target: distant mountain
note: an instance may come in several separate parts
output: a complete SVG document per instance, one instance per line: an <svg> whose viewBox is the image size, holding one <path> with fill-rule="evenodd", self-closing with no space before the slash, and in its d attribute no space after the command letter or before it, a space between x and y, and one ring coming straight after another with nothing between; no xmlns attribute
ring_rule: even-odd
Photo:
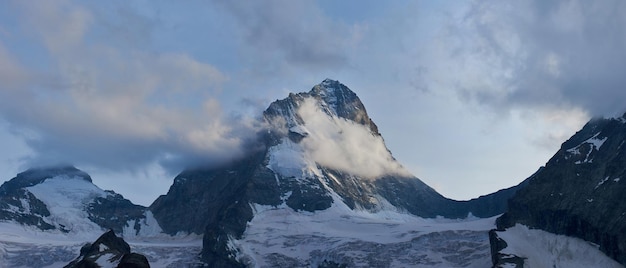
<svg viewBox="0 0 626 268"><path fill-rule="evenodd" d="M19 174L14 178L0 185L0 221L10 221L25 225L33 226L42 230L59 231L65 233L99 233L105 230L111 229L119 233L124 233L128 235L137 235L142 232L160 230L156 222L146 208L132 203L113 191L104 191L93 184L91 178L87 173L70 166L53 167L30 169Z"/></svg>
<svg viewBox="0 0 626 268"><path fill-rule="evenodd" d="M242 266L261 263L309 265L312 261L311 256L293 259L289 254L277 252L270 255L245 252L245 240L252 224L263 224L262 215L278 210L294 214L293 224L299 224L299 215L310 215L313 222L319 213L336 215L328 224L342 217L352 217L361 213L386 218L380 215L402 212L431 219L439 216L455 219L473 216L488 217L500 214L506 209L506 200L522 186L518 186L469 201L454 201L443 196L404 169L393 157L385 145L376 125L368 115L364 106L355 93L339 82L327 79L306 93L290 94L286 99L274 101L264 113L267 129L260 134L261 149L251 151L246 157L217 168L187 170L178 175L167 194L158 198L149 208L166 233L192 232L204 234L203 260L210 266L229 267ZM341 260L320 257L320 262L347 263L357 261L349 258ZM337 249L333 254L344 251Z"/></svg>
<svg viewBox="0 0 626 268"><path fill-rule="evenodd" d="M527 262L534 261L528 252L517 252L513 249L526 242L514 239L505 240L513 233L527 227L561 235L583 239L596 245L598 249L621 264L626 266L626 203L623 199L626 195L626 115L618 118L602 119L593 119L562 145L560 149L543 168L527 180L527 186L521 189L509 200L508 211L497 220L498 230L491 232L492 246L494 253L494 264L498 267L507 263L520 263L525 257ZM595 263L594 267L620 267L608 262L604 264ZM551 240L554 254L566 254L553 249L559 240ZM570 267L555 259L552 264ZM579 256L583 254L569 251L568 255ZM519 224L526 227L515 226Z"/></svg>

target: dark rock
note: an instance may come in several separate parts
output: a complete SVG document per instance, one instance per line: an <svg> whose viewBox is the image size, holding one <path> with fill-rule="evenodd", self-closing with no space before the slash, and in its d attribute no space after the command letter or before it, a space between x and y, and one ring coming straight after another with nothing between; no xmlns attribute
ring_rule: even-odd
<svg viewBox="0 0 626 268"><path fill-rule="evenodd" d="M503 267L507 267L524 268L524 258L514 255L501 253L501 250L505 249L509 245L497 235L497 230L489 230L489 238L491 249L491 254L493 266L494 268Z"/></svg>
<svg viewBox="0 0 626 268"><path fill-rule="evenodd" d="M346 268L349 266L346 264L338 263L333 261L325 260L317 267L320 268Z"/></svg>
<svg viewBox="0 0 626 268"><path fill-rule="evenodd" d="M125 254L120 261L120 262L117 267L118 268L150 268L149 262L148 262L147 258L143 255L135 253L128 253L130 254Z"/></svg>
<svg viewBox="0 0 626 268"><path fill-rule="evenodd" d="M45 204L34 196L31 192L22 189L5 190L4 194L0 194L0 220L15 221L27 225L35 226L42 230L49 230L57 228L43 220L44 217L50 216L50 213ZM22 200L28 205L26 207Z"/></svg>
<svg viewBox="0 0 626 268"><path fill-rule="evenodd" d="M138 235L140 228L139 224L143 218L144 221L146 217L144 213L146 208L142 206L134 204L119 194L111 191L107 191L108 195L104 198L100 197L94 199L86 208L89 219L103 228L107 229L111 229L117 233L123 233L124 228L130 220L134 220L136 226L132 226Z"/></svg>
<svg viewBox="0 0 626 268"><path fill-rule="evenodd" d="M620 263L626 266L626 203L622 201L626 191L626 147L622 146L626 143L626 119L622 118L614 119L593 119L561 146L560 150L549 160L545 167L528 180L528 185L518 191L514 197L509 200L508 211L497 220L497 228L508 228L518 223L553 233L577 237L598 244L600 250Z"/></svg>
<svg viewBox="0 0 626 268"><path fill-rule="evenodd" d="M203 234L208 224L214 222L220 218L220 211L229 207L240 199L248 197L245 189L252 188L258 189L254 193L250 193L254 200L261 204L276 205L280 204L276 182L273 174L262 164L264 153L255 153L249 157L221 167L212 169L201 169L184 171L175 178L174 182L167 194L159 197L150 207L155 217L164 231L170 234L175 234L181 231L191 233ZM248 200L244 200L241 206L248 206Z"/></svg>
<svg viewBox="0 0 626 268"><path fill-rule="evenodd" d="M123 267L128 268L135 267L139 268L150 267L146 257L140 254L132 253L129 245L121 238L116 236L114 230L110 230L102 235L93 243L88 243L81 248L79 257L78 257L63 268L101 267L97 263L98 259L105 258L105 259L99 261L106 261L113 264L118 263L117 267L121 268Z"/></svg>
<svg viewBox="0 0 626 268"><path fill-rule="evenodd" d="M93 243L87 244L81 248L79 257L65 266L65 268L86 267L98 267L97 265L93 266L99 258L106 257L108 262L115 262L121 259L124 254L130 253L130 246L121 238L116 236L113 230L110 230L102 235Z"/></svg>

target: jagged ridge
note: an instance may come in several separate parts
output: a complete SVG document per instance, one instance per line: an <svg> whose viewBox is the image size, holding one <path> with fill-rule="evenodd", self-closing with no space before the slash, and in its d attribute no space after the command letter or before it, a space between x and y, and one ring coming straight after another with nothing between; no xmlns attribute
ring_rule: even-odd
<svg viewBox="0 0 626 268"><path fill-rule="evenodd" d="M261 142L266 145L264 150L252 152L247 157L222 167L208 169L188 170L178 175L167 194L158 198L150 207L165 232L172 234L182 231L187 232L204 233L203 259L209 266L241 266L228 244L231 239L240 239L246 229L246 225L254 215L250 205L255 204L274 206L284 204L296 211L315 211L328 209L334 201L333 195L340 195L341 201L353 209L380 210L388 203L398 209L423 217L443 216L453 218L464 218L470 213L479 216L486 217L503 213L505 206L505 200L516 191L516 187L469 201L458 202L444 197L412 175L385 174L374 179L365 179L345 171L331 168L301 158L303 168L284 172L278 171L272 164L277 150L291 150L296 159L302 156L301 147L317 130L307 128L307 123L298 111L307 100L314 100L321 111L332 120L345 120L346 124L361 125L370 135L383 142L377 127L368 115L363 104L354 92L339 82L327 79L307 93L290 94L287 98L273 102L263 114L270 127L260 135ZM392 161L398 165L390 155Z"/></svg>

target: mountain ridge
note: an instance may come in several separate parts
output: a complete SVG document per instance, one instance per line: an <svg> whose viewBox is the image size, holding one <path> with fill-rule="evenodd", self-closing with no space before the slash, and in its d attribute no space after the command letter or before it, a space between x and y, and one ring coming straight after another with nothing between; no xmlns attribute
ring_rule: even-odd
<svg viewBox="0 0 626 268"><path fill-rule="evenodd" d="M404 170L387 149L375 123L371 120L357 95L346 86L337 81L326 79L307 92L289 94L285 99L273 101L263 115L270 128L260 134L260 139L265 145L265 150L253 153L238 161L218 168L187 170L178 175L168 193L158 198L150 207L159 223L170 235L182 231L204 233L203 259L208 265L233 267L242 266L237 257L240 251L231 245L242 239L248 224L258 212L253 205L270 206L278 209L283 206L297 213L317 213L332 208L337 201L345 205L351 210L373 212L391 210L429 218L440 216L452 218L464 218L471 214L476 216L489 217L502 213L507 199L519 186L470 201L455 201L444 197L420 180ZM207 224L203 230L197 226ZM204 210L197 211L198 206Z"/></svg>
<svg viewBox="0 0 626 268"><path fill-rule="evenodd" d="M528 179L528 185L517 192L508 202L508 211L497 219L498 231L503 232L519 224L552 233L580 238L596 244L600 250L623 265L626 265L626 225L624 221L626 213L626 204L622 201L626 186L622 178L626 178L626 150L623 146L626 142L626 115L616 118L592 118L583 128L568 139L542 169Z"/></svg>
<svg viewBox="0 0 626 268"><path fill-rule="evenodd" d="M62 165L58 166L32 168L20 173L0 186L0 220L11 221L34 226L42 230L56 230L64 233L89 232L111 229L119 233L138 234L150 219L148 214L147 208L134 204L119 194L109 190L105 191L94 185L90 177L87 173L72 166Z"/></svg>

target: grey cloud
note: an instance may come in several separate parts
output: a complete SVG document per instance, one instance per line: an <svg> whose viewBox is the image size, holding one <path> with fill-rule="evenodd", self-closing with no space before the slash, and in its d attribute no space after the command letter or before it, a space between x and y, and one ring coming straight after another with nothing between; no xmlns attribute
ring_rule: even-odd
<svg viewBox="0 0 626 268"><path fill-rule="evenodd" d="M284 61L288 64L299 67L320 69L347 64L346 51L359 40L356 28L333 20L324 15L322 10L311 1L277 1L252 2L219 1L220 5L237 21L241 28L245 39L245 50L251 48L258 65L265 65L263 69L274 69L279 70L285 67L279 64Z"/></svg>
<svg viewBox="0 0 626 268"><path fill-rule="evenodd" d="M532 1L511 2L493 1L480 1L473 4L461 22L452 25L450 33L446 38L461 45L455 48L459 62L481 62L476 65L468 65L463 68L476 68L474 77L463 77L457 81L457 88L462 95L484 104L501 108L558 106L562 108L581 107L593 115L615 115L626 111L623 101L626 97L626 77L622 74L626 66L626 19L623 15L626 10L626 4L622 1L564 1L560 2ZM470 80L483 80L475 84L466 82Z"/></svg>

